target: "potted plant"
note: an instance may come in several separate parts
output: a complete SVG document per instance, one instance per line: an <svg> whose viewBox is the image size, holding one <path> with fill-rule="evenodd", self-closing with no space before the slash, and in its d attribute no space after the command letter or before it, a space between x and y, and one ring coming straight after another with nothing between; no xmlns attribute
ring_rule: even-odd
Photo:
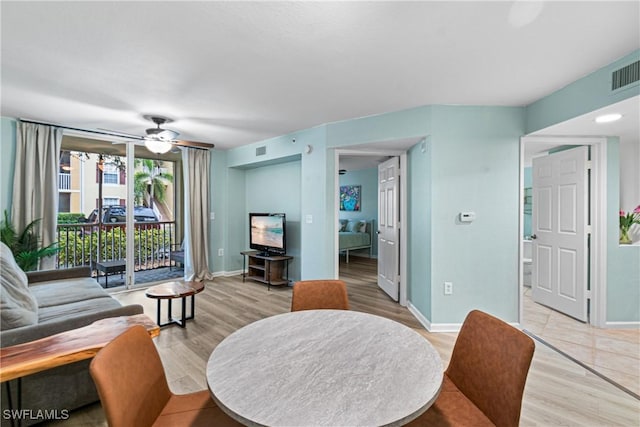
<svg viewBox="0 0 640 427"><path fill-rule="evenodd" d="M10 221L8 212L4 210L4 219L0 224L0 240L10 248L19 267L24 271L36 270L39 259L55 255L58 252L57 241L45 247L41 247L35 228L41 219L37 219L29 223L20 233L16 230L14 225Z"/></svg>
<svg viewBox="0 0 640 427"><path fill-rule="evenodd" d="M632 241L629 235L629 232L633 224L640 224L640 204L632 212L626 213L622 210L620 210L619 226L620 230L620 238L619 240L620 244L631 244Z"/></svg>

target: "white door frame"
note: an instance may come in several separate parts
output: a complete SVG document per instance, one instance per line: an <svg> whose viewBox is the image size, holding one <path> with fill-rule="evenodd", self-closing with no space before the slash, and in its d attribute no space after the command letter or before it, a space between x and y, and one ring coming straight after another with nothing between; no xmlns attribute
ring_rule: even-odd
<svg viewBox="0 0 640 427"><path fill-rule="evenodd" d="M590 288L587 292L590 312L589 323L597 327L606 328L607 280L606 282L607 241L607 139L603 137L579 136L525 136L520 138L519 196L518 259L518 288L519 310L518 321L522 326L523 320L523 247L524 209L522 201L524 200L524 149L526 143L546 143L558 141L558 145L591 145L591 215L590 264Z"/></svg>
<svg viewBox="0 0 640 427"><path fill-rule="evenodd" d="M343 149L335 149L334 152L334 184L334 195L335 199L334 220L334 230L337 230L339 226L339 181L337 173L339 169L339 155L378 156L396 156L400 158L400 225L400 255L399 296L399 303L402 307L407 305L407 151L381 150L365 150ZM335 266L334 277L339 278L339 242L336 231L333 236L334 242L334 264Z"/></svg>

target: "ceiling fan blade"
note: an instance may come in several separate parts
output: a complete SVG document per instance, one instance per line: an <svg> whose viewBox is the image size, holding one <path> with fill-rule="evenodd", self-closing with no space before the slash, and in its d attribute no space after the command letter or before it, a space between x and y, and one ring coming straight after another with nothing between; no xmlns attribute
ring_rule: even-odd
<svg viewBox="0 0 640 427"><path fill-rule="evenodd" d="M194 141L178 140L174 140L173 143L175 145L187 147L192 147L204 149L212 149L216 146L215 145L211 143L207 143Z"/></svg>
<svg viewBox="0 0 640 427"><path fill-rule="evenodd" d="M101 131L107 132L116 136L128 137L136 140L140 140L143 138L139 135L138 135L117 131L108 129L100 128L96 128Z"/></svg>
<svg viewBox="0 0 640 427"><path fill-rule="evenodd" d="M128 140L114 141L110 142L114 145L119 145L132 143L136 145L143 146L144 144L145 143L141 140L138 139L134 140Z"/></svg>

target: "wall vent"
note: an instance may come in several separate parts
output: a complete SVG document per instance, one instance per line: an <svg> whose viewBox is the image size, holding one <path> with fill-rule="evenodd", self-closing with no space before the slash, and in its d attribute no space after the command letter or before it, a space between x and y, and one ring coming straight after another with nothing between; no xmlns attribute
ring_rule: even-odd
<svg viewBox="0 0 640 427"><path fill-rule="evenodd" d="M612 72L612 91L622 88L632 83L638 82L640 79L640 60L630 64L617 70Z"/></svg>
<svg viewBox="0 0 640 427"><path fill-rule="evenodd" d="M266 154L266 146L256 147L256 156L261 156Z"/></svg>

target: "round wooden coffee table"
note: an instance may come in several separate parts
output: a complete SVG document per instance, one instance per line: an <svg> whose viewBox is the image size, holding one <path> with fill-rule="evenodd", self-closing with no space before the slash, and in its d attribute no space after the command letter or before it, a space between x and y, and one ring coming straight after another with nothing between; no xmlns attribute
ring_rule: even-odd
<svg viewBox="0 0 640 427"><path fill-rule="evenodd" d="M173 281L150 287L146 290L145 295L150 298L157 300L157 324L161 327L173 324L177 324L184 329L187 320L195 318L195 294L204 290L204 282L187 281L183 282ZM182 304L181 319L176 319L172 317L172 300L178 298L182 298ZM168 317L169 321L163 324L161 322L161 300L168 300ZM189 316L186 315L186 298L191 296L191 308Z"/></svg>

